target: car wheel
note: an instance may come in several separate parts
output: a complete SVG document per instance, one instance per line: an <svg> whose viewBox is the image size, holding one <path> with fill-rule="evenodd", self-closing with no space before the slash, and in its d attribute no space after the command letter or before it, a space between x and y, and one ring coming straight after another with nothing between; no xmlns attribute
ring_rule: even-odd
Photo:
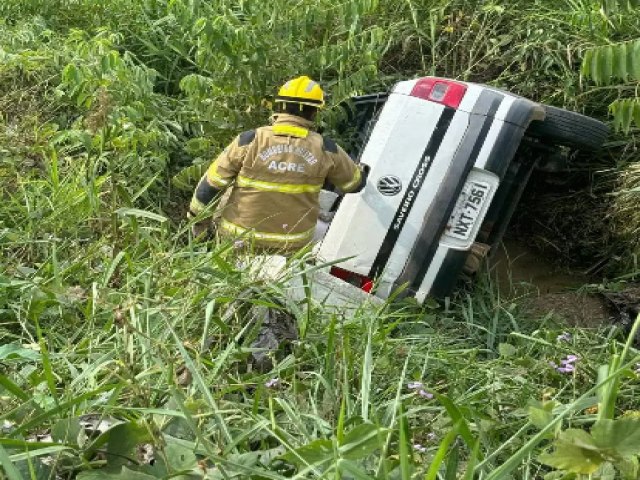
<svg viewBox="0 0 640 480"><path fill-rule="evenodd" d="M530 123L527 134L543 140L550 140L554 143L568 146L580 149L597 149L601 147L607 138L609 131L609 127L604 123L590 117L556 107L545 105L546 115L545 120L535 120Z"/></svg>

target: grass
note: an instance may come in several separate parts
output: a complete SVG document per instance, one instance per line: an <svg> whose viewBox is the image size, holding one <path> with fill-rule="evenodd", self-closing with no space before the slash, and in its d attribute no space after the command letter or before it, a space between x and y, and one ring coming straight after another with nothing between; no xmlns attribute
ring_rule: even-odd
<svg viewBox="0 0 640 480"><path fill-rule="evenodd" d="M637 273L637 259L640 252L640 246L637 239L640 228L639 221L635 207L640 191L639 185L640 173L640 165L636 162L628 165L621 173L618 178L620 183L614 202L613 216L620 236L628 245L633 254L629 262L628 269Z"/></svg>
<svg viewBox="0 0 640 480"><path fill-rule="evenodd" d="M640 382L634 368L638 353L615 325L598 329L574 328L569 342L557 338L567 328L527 314L517 300L507 299L489 282L481 282L440 307L407 302L350 312L329 310L307 298L295 303L286 297L287 282L258 280L228 243L192 244L183 216L188 194L175 189L169 179L186 165L208 161L236 132L265 121L269 111L260 103L273 87L304 65L329 88L336 103L352 94L384 89L399 79L429 73L490 82L530 97L602 115L616 92L604 89L588 92L578 79L579 51L585 46L621 40L637 31L637 17L623 12L612 22L604 22L587 2L569 2L563 11L546 1L477 5L466 2L302 2L297 10L248 2L120 1L125 7L107 11L95 1L53 2L7 0L0 5L0 145L0 476L15 479L291 478L366 479L540 478L553 469L539 457L555 448L567 427L586 429L600 421L637 416ZM289 352L280 352L271 372L259 373L248 365L259 320L267 308L286 311L296 322L301 336ZM625 152L612 171L636 161L633 132L614 143L604 156ZM548 364L579 353L576 372L563 375ZM339 112L329 110L320 123L330 131ZM633 195L615 197L626 202L620 211L633 211ZM292 271L309 270L302 257L292 260ZM631 166L623 188L636 188Z"/></svg>
<svg viewBox="0 0 640 480"><path fill-rule="evenodd" d="M166 247L180 242L169 234L164 243L142 239L146 252L131 265L137 247L128 246L107 277L88 285L67 285L69 272L85 268L96 259L82 259L56 269L58 273L45 279L32 272L3 278L3 290L9 294L8 309L16 318L4 323L1 420L6 424L5 436L0 442L25 479L30 477L26 454L56 459L48 468L34 459L37 468L68 477L106 465L114 471L122 467L122 456L135 461L137 443L153 443L157 459L163 449L188 452L189 468L197 470L196 457L207 464L209 478L248 478L288 478L281 469L296 472L293 477L392 478L434 477L441 470L462 471L472 461L484 478L501 478L495 471L540 469L522 449L548 438L529 423L528 403L551 398L566 406L556 418L575 426L595 421L596 413L583 413L596 402L588 397L598 379L598 368L619 350L609 331L575 330L569 343L556 340L559 330L524 319L515 327L498 299L478 293L445 310L408 306L358 311L353 317L326 314L320 306L313 306L307 334L267 375L246 370L252 326L248 319L259 306L274 305L284 285L256 284L246 269L237 267L235 258L221 246L210 251L194 245ZM94 439L80 433L78 417L89 414L112 420L111 429ZM632 375L616 387L617 410L633 409L640 384ZM582 355L575 375L557 374L548 363L575 351ZM170 458L164 468L136 465L153 478L164 478L180 465L180 455L165 452ZM421 381L432 399L417 394L408 384ZM440 465L452 447L459 453L459 461ZM190 372L191 382L181 381L175 372L183 366ZM307 319L303 308L290 306L299 323ZM153 219L143 219L151 237L168 235L151 229ZM64 428L72 432L62 440L53 433ZM53 438L43 442L37 436L50 430ZM278 381L272 388L265 385L274 377Z"/></svg>

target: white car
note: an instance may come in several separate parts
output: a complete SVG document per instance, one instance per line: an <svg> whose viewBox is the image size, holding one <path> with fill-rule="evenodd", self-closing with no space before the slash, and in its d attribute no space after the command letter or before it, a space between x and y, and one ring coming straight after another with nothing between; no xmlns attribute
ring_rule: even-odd
<svg viewBox="0 0 640 480"><path fill-rule="evenodd" d="M534 166L547 159L562 146L596 149L605 141L609 128L597 120L572 112L540 104L519 96L484 85L431 77L397 83L390 93L355 98L351 124L364 143L364 148L356 149L358 160L370 168L367 186L359 193L342 197L327 232L317 250L320 259L333 265L330 270L333 275L385 299L399 286L422 302L428 295L443 297L450 294L459 278L469 252L475 241L495 248L499 243Z"/></svg>

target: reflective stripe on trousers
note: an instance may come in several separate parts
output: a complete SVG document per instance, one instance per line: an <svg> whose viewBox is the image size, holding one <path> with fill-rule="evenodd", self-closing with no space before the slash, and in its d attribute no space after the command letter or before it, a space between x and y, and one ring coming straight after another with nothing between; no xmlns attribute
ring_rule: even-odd
<svg viewBox="0 0 640 480"><path fill-rule="evenodd" d="M249 229L232 223L223 218L220 223L221 228L229 233L240 236L246 236L258 240L281 243L298 243L307 242L311 240L316 227L304 232L288 234L282 234L256 231L255 229Z"/></svg>

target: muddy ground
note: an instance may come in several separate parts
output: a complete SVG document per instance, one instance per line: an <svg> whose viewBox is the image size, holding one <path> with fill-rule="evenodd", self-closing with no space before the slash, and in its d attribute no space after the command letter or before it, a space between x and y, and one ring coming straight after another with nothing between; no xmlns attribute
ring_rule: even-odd
<svg viewBox="0 0 640 480"><path fill-rule="evenodd" d="M592 152L568 156L566 168L556 171L535 170L532 175L513 215L501 248L490 262L491 274L500 289L500 295L517 299L535 319L551 314L559 322L582 327L594 327L617 324L628 330L640 312L640 282L628 275L626 281L610 281L627 270L624 266L624 247L616 236L611 214L611 192L615 185L609 174L612 158Z"/></svg>
<svg viewBox="0 0 640 480"><path fill-rule="evenodd" d="M490 265L491 276L496 281L502 295L521 298L526 312L532 316L539 317L551 314L557 321L575 326L596 327L618 321L606 298L599 294L589 293L589 289L583 288L594 281L579 271L572 271L558 265L554 261L514 238L505 238L500 249L491 260Z"/></svg>

